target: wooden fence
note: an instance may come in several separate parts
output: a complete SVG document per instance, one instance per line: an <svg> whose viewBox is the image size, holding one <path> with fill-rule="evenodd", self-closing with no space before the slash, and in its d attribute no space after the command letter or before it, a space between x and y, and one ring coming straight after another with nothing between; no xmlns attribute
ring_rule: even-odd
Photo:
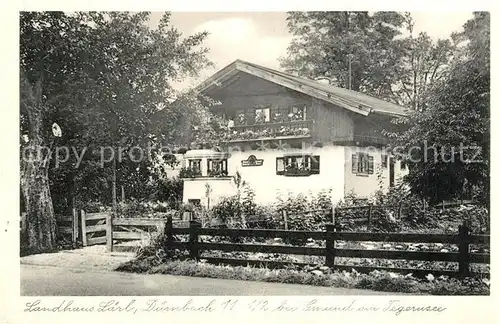
<svg viewBox="0 0 500 324"><path fill-rule="evenodd" d="M309 265L307 263L209 257L200 256L200 252L205 251L280 253L278 254L321 256L325 257L325 264L333 269L346 270L355 269L360 272L370 272L374 270L383 270L402 273L412 273L417 276L429 274L465 277L470 276L489 276L488 273L470 271L470 263L490 263L490 254L482 253L469 253L470 244L489 244L489 235L471 235L465 224L460 226L459 231L456 235L442 234L377 233L355 232L338 232L332 224L326 225L326 231L296 231L253 229L234 229L202 228L200 223L191 220L189 228L173 228L170 218L165 227L166 240L167 248L175 248L189 251L189 257L196 260L203 259L210 263L219 264L244 265L265 265L269 267L281 267L291 264L299 266ZM446 270L428 270L404 268L339 265L334 262L338 257L349 258L364 258L431 261L445 261L458 263L458 272ZM351 249L340 248L336 246L336 241L402 242L413 243L442 243L458 245L458 252L438 252L416 251L385 250ZM223 243L205 243L200 240L200 236L218 236L234 238L247 237L259 238L306 239L322 240L326 241L326 247L291 246L281 245L251 244ZM175 240L175 235L189 234L189 242Z"/></svg>
<svg viewBox="0 0 500 324"><path fill-rule="evenodd" d="M120 247L114 245L122 241L141 240L145 238L150 238L152 233L158 232L159 229L164 229L167 219L161 218L114 218L111 213L87 213L81 211L82 242L84 246L99 244L106 244L108 252L117 251L130 251L134 247L128 248Z"/></svg>
<svg viewBox="0 0 500 324"><path fill-rule="evenodd" d="M112 224L112 213L86 213L85 211L81 211L82 244L85 246L99 244L107 244L108 251L112 251L112 240L108 239L111 237L110 231Z"/></svg>
<svg viewBox="0 0 500 324"><path fill-rule="evenodd" d="M79 228L79 221L78 223L79 216L77 210L73 209L71 215L64 215L56 214L56 218L57 232L60 237L68 237L75 245L78 240L80 235ZM27 216L25 212L21 213L20 227L21 235L25 235L27 230Z"/></svg>

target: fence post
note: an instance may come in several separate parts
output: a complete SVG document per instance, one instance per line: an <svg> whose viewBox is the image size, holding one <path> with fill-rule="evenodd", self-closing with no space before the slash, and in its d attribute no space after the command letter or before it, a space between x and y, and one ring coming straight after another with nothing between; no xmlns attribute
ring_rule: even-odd
<svg viewBox="0 0 500 324"><path fill-rule="evenodd" d="M335 218L336 214L335 216L336 212L336 207L332 205L332 224L336 225L336 216Z"/></svg>
<svg viewBox="0 0 500 324"><path fill-rule="evenodd" d="M108 213L106 216L106 243L108 253L113 251L113 226L112 221L113 217L113 213Z"/></svg>
<svg viewBox="0 0 500 324"><path fill-rule="evenodd" d="M469 229L465 221L459 227L458 241L459 245L459 276L462 278L469 276L469 250L470 238Z"/></svg>
<svg viewBox="0 0 500 324"><path fill-rule="evenodd" d="M173 236L172 231L173 227L173 223L172 216L170 215L167 216L167 221L164 229L164 233L166 237L166 242L165 240L166 246L166 250L168 250L172 248Z"/></svg>
<svg viewBox="0 0 500 324"><path fill-rule="evenodd" d="M82 237L82 244L84 247L87 246L87 242L86 227L86 214L84 210L81 210L81 219Z"/></svg>
<svg viewBox="0 0 500 324"><path fill-rule="evenodd" d="M287 230L288 230L288 223L287 216L287 212L286 210L282 210L283 217L284 221L284 229Z"/></svg>
<svg viewBox="0 0 500 324"><path fill-rule="evenodd" d="M368 214L368 230L371 230L371 222L372 212L373 204L370 203L369 205Z"/></svg>
<svg viewBox="0 0 500 324"><path fill-rule="evenodd" d="M76 209L74 207L72 210L72 228L73 226L72 233L72 243L75 244L76 244L78 235L78 214Z"/></svg>
<svg viewBox="0 0 500 324"><path fill-rule="evenodd" d="M402 208L403 203L401 202L399 203L398 212L398 219L401 220Z"/></svg>
<svg viewBox="0 0 500 324"><path fill-rule="evenodd" d="M196 221L190 221L189 226L190 231L189 237L190 249L189 254L190 258L194 260L198 260L199 258L198 234L199 227L200 229L202 224Z"/></svg>
<svg viewBox="0 0 500 324"><path fill-rule="evenodd" d="M333 268L335 264L335 227L336 229L335 224L326 224L326 266Z"/></svg>

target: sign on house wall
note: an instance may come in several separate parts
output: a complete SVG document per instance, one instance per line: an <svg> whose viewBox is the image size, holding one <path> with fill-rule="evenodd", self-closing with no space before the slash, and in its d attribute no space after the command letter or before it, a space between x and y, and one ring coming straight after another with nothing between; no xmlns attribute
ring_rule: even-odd
<svg viewBox="0 0 500 324"><path fill-rule="evenodd" d="M263 159L258 159L254 156L256 155L251 155L246 159L248 160L243 160L241 161L242 167L253 166L262 166L263 164Z"/></svg>

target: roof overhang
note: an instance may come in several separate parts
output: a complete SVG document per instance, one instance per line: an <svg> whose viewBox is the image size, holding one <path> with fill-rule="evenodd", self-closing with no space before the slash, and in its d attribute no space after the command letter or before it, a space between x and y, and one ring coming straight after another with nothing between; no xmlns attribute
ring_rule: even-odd
<svg viewBox="0 0 500 324"><path fill-rule="evenodd" d="M201 92L206 92L211 90L215 87L220 87L223 82L239 72L243 72L299 92L306 94L310 96L341 107L359 114L366 116L372 112L372 108L361 103L336 96L309 86L296 82L276 73L271 73L249 65L238 60L216 73L208 79L201 83L196 89Z"/></svg>

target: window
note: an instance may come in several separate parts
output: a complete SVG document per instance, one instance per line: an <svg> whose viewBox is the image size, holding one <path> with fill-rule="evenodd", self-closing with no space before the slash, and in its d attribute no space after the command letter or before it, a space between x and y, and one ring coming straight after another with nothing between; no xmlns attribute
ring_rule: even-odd
<svg viewBox="0 0 500 324"><path fill-rule="evenodd" d="M389 155L383 154L381 156L381 164L382 168L387 168L387 164L388 156Z"/></svg>
<svg viewBox="0 0 500 324"><path fill-rule="evenodd" d="M402 170L406 170L407 168L407 162L403 160L400 162L400 169Z"/></svg>
<svg viewBox="0 0 500 324"><path fill-rule="evenodd" d="M189 159L188 161L188 165L189 169L196 170L201 170L201 159Z"/></svg>
<svg viewBox="0 0 500 324"><path fill-rule="evenodd" d="M320 170L320 156L304 155L299 155L295 156L291 156L281 157L276 158L276 175L295 176L307 176L313 174L319 174Z"/></svg>
<svg viewBox="0 0 500 324"><path fill-rule="evenodd" d="M201 207L201 200L199 199L188 199L188 204L199 207L200 205Z"/></svg>
<svg viewBox="0 0 500 324"><path fill-rule="evenodd" d="M289 116L290 120L294 121L295 120L306 120L306 107L304 106L292 106L290 112L288 116Z"/></svg>
<svg viewBox="0 0 500 324"><path fill-rule="evenodd" d="M227 176L228 173L227 168L227 159L218 159L216 160L212 159L208 159L207 162L207 172L208 176L216 177Z"/></svg>
<svg viewBox="0 0 500 324"><path fill-rule="evenodd" d="M370 155L366 153L358 153L352 155L352 170L353 174L373 174L374 166L373 160L373 156Z"/></svg>
<svg viewBox="0 0 500 324"><path fill-rule="evenodd" d="M247 124L247 120L246 115L244 110L238 110L236 113L236 121L237 125L245 125Z"/></svg>
<svg viewBox="0 0 500 324"><path fill-rule="evenodd" d="M270 122L270 116L271 116L269 107L265 108L256 108L255 111L255 124L261 124L265 123Z"/></svg>

